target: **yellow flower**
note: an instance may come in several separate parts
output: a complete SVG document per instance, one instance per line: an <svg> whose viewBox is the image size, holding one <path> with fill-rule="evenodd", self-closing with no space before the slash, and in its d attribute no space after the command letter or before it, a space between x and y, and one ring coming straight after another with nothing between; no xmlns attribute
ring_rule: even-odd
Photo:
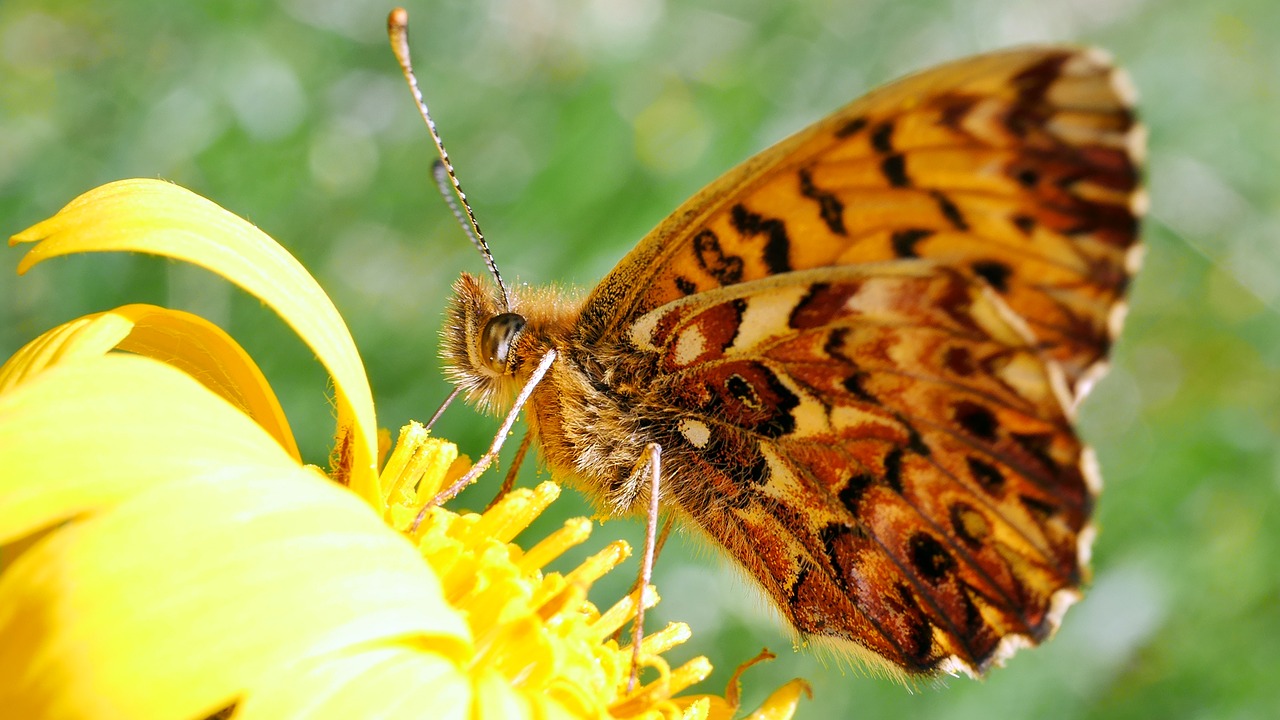
<svg viewBox="0 0 1280 720"><path fill-rule="evenodd" d="M585 598L591 584L631 552L617 542L566 575L542 568L589 533L589 521L575 519L526 551L511 542L560 492L552 482L511 493L483 515L432 508L416 532L406 532L422 501L465 468L453 446L410 424L379 471L379 440L369 384L350 334L329 299L296 260L252 225L182 188L158 181L129 179L97 188L10 241L37 243L19 265L19 273L50 257L80 252L125 250L157 254L198 264L236 283L276 310L311 348L332 377L337 426L328 472L303 463L280 405L255 364L230 336L198 316L159 307L133 304L71 321L36 338L0 368L0 706L13 717L199 717L234 711L235 718L280 717L731 717L737 707L737 675L724 697L679 694L711 670L705 657L671 670L660 655L689 635L679 623L644 638L642 657L659 678L628 693L630 651L611 638L635 613L632 596L601 613ZM777 690L752 717L789 718L806 686L797 679Z"/></svg>

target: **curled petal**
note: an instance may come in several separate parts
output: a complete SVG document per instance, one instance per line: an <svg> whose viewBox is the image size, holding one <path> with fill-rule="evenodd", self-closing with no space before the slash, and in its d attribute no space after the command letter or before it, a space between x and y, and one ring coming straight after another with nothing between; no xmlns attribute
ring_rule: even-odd
<svg viewBox="0 0 1280 720"><path fill-rule="evenodd" d="M354 490L370 500L381 497L375 467L377 445L376 423L369 384L351 335L331 301L297 260L252 224L184 188L154 179L132 179L105 184L76 198L53 217L11 237L10 243L37 242L19 264L19 274L48 258L75 253L99 251L129 251L150 253L198 264L230 280L272 307L309 345L333 378L344 466L338 469Z"/></svg>
<svg viewBox="0 0 1280 720"><path fill-rule="evenodd" d="M161 360L187 373L252 418L279 442L293 458L300 460L298 449L280 404L261 371L240 345L216 325L194 314L145 304L134 304L79 318L46 332L19 350L0 370L0 393L57 364L95 357L118 348Z"/></svg>
<svg viewBox="0 0 1280 720"><path fill-rule="evenodd" d="M128 318L112 313L103 313L77 318L47 331L25 345L10 357L0 368L0 394L29 380L50 367L87 358L99 357L113 348L131 331L132 323Z"/></svg>

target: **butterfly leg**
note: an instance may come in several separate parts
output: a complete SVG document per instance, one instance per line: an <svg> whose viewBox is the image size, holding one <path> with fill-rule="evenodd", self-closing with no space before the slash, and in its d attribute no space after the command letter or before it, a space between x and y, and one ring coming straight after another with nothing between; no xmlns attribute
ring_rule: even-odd
<svg viewBox="0 0 1280 720"><path fill-rule="evenodd" d="M669 515L664 521L660 532L658 533L653 555L653 561L652 565L656 568L656 563L675 524L675 518ZM627 595L633 595L642 585L642 574L638 573L637 577L633 584L628 590ZM620 639L621 630L620 629L614 639Z"/></svg>
<svg viewBox="0 0 1280 720"><path fill-rule="evenodd" d="M662 550L675 524L675 518L669 515L664 522L661 530L658 534L651 561L643 562L636 579L627 592L628 596L634 595L639 599L643 599L643 595L636 592L646 586L658 559L661 555ZM623 629L619 628L612 637L620 643ZM642 612L637 619L642 622ZM646 558L650 557L646 552Z"/></svg>
<svg viewBox="0 0 1280 720"><path fill-rule="evenodd" d="M556 350L550 349L544 355L519 393L511 409L505 418L489 449L466 473L450 486L439 493L423 506L410 527L411 532L416 531L425 517L429 508L441 505L454 497L479 477L497 458L513 425L536 387L546 375L557 356Z"/></svg>
<svg viewBox="0 0 1280 720"><path fill-rule="evenodd" d="M637 608L632 640L632 658L630 675L627 687L628 692L634 689L638 681L641 645L644 635L644 592L650 583L658 546L657 530L661 476L661 446L656 443L649 443L646 447L646 452L642 462L648 460L650 484L649 501L647 513L644 551L636 590ZM663 541L670 527L669 522L663 534Z"/></svg>
<svg viewBox="0 0 1280 720"><path fill-rule="evenodd" d="M511 491L514 486L518 473L522 466L533 438L531 430L527 430L517 450L502 484L498 492L486 507L485 511L491 509Z"/></svg>
<svg viewBox="0 0 1280 720"><path fill-rule="evenodd" d="M454 389L437 409L432 416L424 426L427 431L430 431L436 421L442 416L444 412L452 403L461 392L461 387L455 387Z"/></svg>

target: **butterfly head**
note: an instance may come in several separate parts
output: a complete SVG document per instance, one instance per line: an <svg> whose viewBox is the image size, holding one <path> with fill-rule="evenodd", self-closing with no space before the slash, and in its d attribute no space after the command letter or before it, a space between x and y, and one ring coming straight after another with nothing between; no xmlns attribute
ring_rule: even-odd
<svg viewBox="0 0 1280 720"><path fill-rule="evenodd" d="M442 356L448 378L465 393L469 402L485 411L501 411L510 406L546 352L553 348L562 349L569 343L583 302L575 295L553 287L541 288L522 287L520 292L511 293L508 305L497 286L465 272L454 285L454 293L447 308L447 320L442 332Z"/></svg>
<svg viewBox="0 0 1280 720"><path fill-rule="evenodd" d="M486 410L493 410L502 399L513 396L518 388L517 373L527 322L524 316L504 309L496 291L477 277L464 273L454 285L454 293L447 310L447 320L442 333L442 354L448 378L463 391L470 402Z"/></svg>

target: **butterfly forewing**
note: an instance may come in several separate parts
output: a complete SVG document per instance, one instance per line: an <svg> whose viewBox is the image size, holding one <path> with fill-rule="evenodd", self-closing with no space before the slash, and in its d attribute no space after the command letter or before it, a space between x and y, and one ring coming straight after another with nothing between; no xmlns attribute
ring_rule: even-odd
<svg viewBox="0 0 1280 720"><path fill-rule="evenodd" d="M628 322L672 299L775 274L821 266L921 257L964 269L986 280L1032 328L1041 346L1062 365L1071 389L1087 384L1091 369L1105 356L1117 328L1113 318L1135 267L1136 215L1142 203L1136 166L1141 143L1124 80L1099 52L1065 48L1031 48L965 59L911 76L876 91L752 159L703 190L655 230L600 285L588 301L580 328L586 345L621 333Z"/></svg>
<svg viewBox="0 0 1280 720"><path fill-rule="evenodd" d="M1101 365L1118 328L1124 294L1136 263L1140 134L1118 73L1095 51L1049 47L1007 51L954 62L885 86L744 163L698 194L649 234L582 303L556 304L548 296L514 297L509 311L527 318L504 373L480 366L475 357L476 335L498 308L473 279L461 281L445 340L450 371L478 400L507 404L548 348L560 354L529 400L529 419L548 464L614 513L643 509L648 486L639 473L649 443L662 446L661 502L723 547L767 593L799 634L910 673L983 672L1021 644L1038 642L1051 632L1083 579L1096 481L1071 421L1071 410Z"/></svg>

